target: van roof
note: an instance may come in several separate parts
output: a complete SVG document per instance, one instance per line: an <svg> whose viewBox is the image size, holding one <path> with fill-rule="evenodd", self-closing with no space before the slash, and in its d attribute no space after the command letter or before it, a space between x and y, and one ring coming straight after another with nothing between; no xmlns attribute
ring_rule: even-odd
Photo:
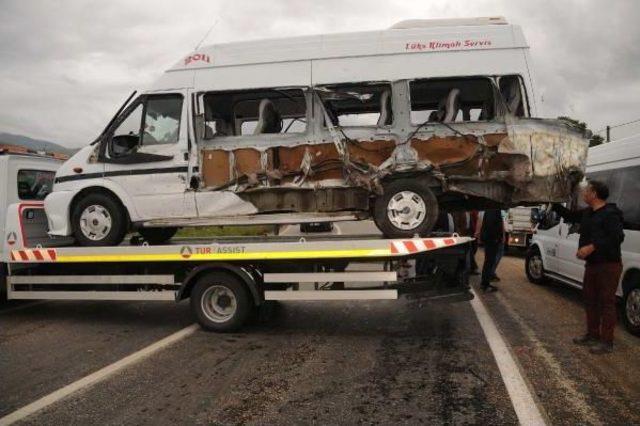
<svg viewBox="0 0 640 426"><path fill-rule="evenodd" d="M587 164L588 167L597 167L598 169L607 168L615 162L622 162L611 168L625 167L630 160L637 164L637 158L640 158L640 133L632 136L596 146L589 149Z"/></svg>
<svg viewBox="0 0 640 426"><path fill-rule="evenodd" d="M167 71L177 71L251 64L310 60L317 59L419 53L468 50L518 48L528 48L520 26L510 24L502 17L423 20L410 20L402 21L385 30L317 35L247 41L204 46L186 56Z"/></svg>

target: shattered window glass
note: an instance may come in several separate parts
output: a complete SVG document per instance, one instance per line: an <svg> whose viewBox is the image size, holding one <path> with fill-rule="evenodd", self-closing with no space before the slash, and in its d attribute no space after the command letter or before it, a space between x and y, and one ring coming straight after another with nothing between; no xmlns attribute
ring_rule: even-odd
<svg viewBox="0 0 640 426"><path fill-rule="evenodd" d="M445 123L490 120L495 117L495 107L494 92L491 80L487 78L477 77L470 78L456 78L415 80L410 82L411 112L411 120L413 124L419 124L427 122L441 122Z"/></svg>
<svg viewBox="0 0 640 426"><path fill-rule="evenodd" d="M393 122L393 115L391 95L391 85L387 83L362 83L358 84L338 85L318 87L317 91L333 125L348 126L366 126L379 127L390 126Z"/></svg>
<svg viewBox="0 0 640 426"><path fill-rule="evenodd" d="M204 95L205 121L205 139L211 139L216 137L284 133L306 133L306 96L304 91L300 89L288 89L265 89L219 92L208 93Z"/></svg>
<svg viewBox="0 0 640 426"><path fill-rule="evenodd" d="M149 97L146 103L143 131L142 145L170 144L177 143L179 134L180 121L182 110L182 95L161 95Z"/></svg>

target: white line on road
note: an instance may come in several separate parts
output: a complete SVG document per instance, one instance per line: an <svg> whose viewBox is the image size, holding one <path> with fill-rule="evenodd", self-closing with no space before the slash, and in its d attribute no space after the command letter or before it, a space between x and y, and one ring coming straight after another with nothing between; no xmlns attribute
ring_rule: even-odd
<svg viewBox="0 0 640 426"><path fill-rule="evenodd" d="M525 425L546 425L545 420L516 363L503 338L487 310L475 291L471 290L474 296L471 301L471 305L477 317L497 364L520 424Z"/></svg>
<svg viewBox="0 0 640 426"><path fill-rule="evenodd" d="M198 329L198 325L193 324L168 336L138 351L83 378L51 393L9 414L4 417L0 418L0 426L9 425L25 418L48 406L57 402L73 393L102 381L117 372L136 363L158 351L167 347L192 334Z"/></svg>

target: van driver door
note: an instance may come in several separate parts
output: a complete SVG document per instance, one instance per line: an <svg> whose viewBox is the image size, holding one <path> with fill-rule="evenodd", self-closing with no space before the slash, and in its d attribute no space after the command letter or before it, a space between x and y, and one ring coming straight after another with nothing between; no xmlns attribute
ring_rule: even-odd
<svg viewBox="0 0 640 426"><path fill-rule="evenodd" d="M141 96L128 107L107 139L102 157L105 163L105 178L111 181L127 194L129 203L134 206L136 212L130 212L133 221L144 221L152 219L195 217L196 212L194 192L188 190L189 145L188 140L188 105L186 93L178 91L173 93L154 94Z"/></svg>

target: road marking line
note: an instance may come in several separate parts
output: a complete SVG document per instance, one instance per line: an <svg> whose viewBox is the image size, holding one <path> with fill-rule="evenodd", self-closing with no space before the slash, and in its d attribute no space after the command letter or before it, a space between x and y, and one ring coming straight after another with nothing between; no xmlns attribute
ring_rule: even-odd
<svg viewBox="0 0 640 426"><path fill-rule="evenodd" d="M592 405L586 400L584 396L579 390L574 380L570 379L563 371L562 366L553 354L545 348L544 344L538 339L533 329L527 324L526 320L515 311L506 301L502 294L498 294L496 298L505 310L518 325L523 333L531 342L536 355L545 363L548 371L554 376L557 383L562 388L564 397L567 402L573 406L575 411L581 413L582 417L581 421L588 424L603 424L603 422L593 409Z"/></svg>
<svg viewBox="0 0 640 426"><path fill-rule="evenodd" d="M81 379L51 393L5 416L0 419L0 426L10 425L31 415L61 400L82 389L96 384L104 380L110 376L131 365L138 362L154 353L171 345L193 334L200 326L193 324L152 344Z"/></svg>
<svg viewBox="0 0 640 426"><path fill-rule="evenodd" d="M545 418L541 412L522 375L511 353L497 327L483 303L474 290L471 291L475 297L471 300L471 305L483 331L494 357L517 416L520 424L525 425L546 425Z"/></svg>

